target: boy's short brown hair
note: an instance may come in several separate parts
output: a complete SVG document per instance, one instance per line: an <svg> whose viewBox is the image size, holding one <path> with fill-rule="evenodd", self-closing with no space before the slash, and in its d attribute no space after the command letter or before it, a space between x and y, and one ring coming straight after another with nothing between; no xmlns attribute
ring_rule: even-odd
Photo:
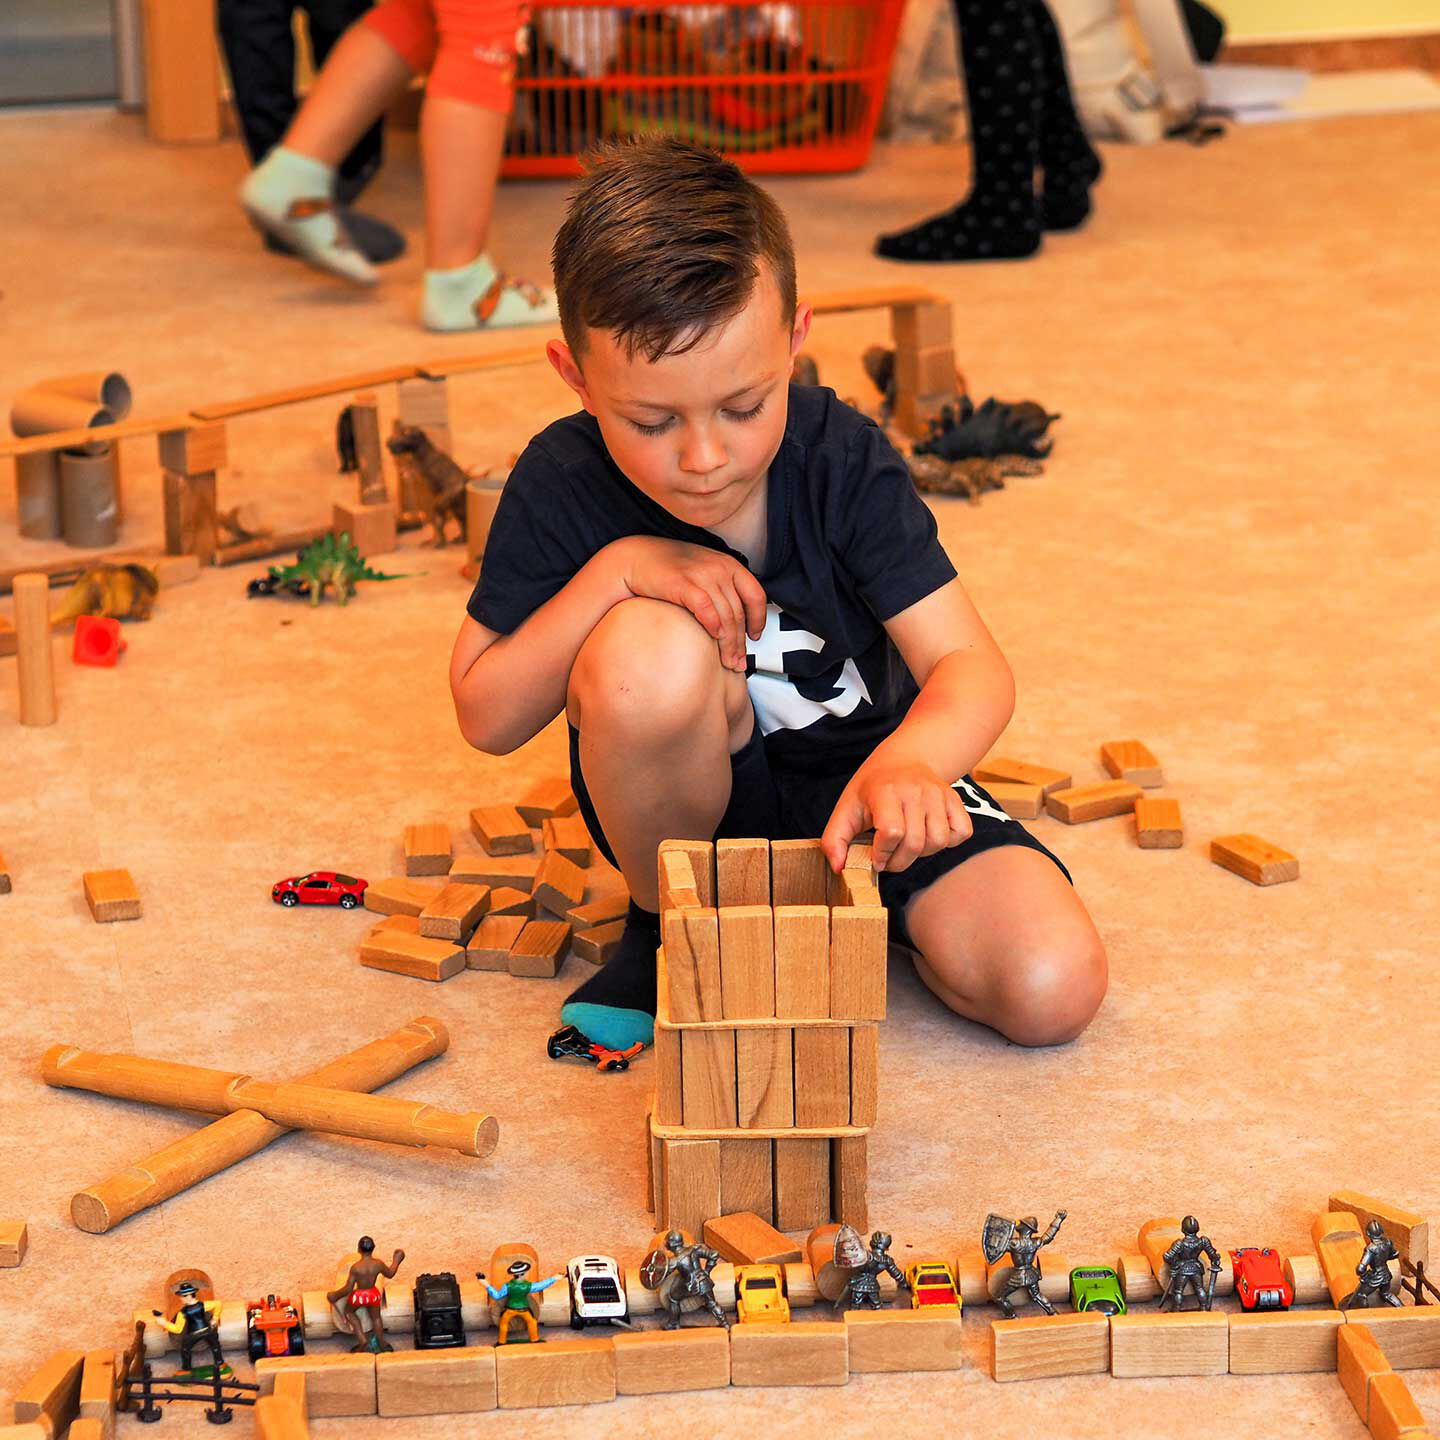
<svg viewBox="0 0 1440 1440"><path fill-rule="evenodd" d="M737 314L747 304L763 261L770 265L781 296L781 319L788 327L796 312L795 258L788 226L777 204L732 163L714 152L664 135L607 144L586 156L586 168L554 242L552 258L561 323L566 341L577 362L583 353L587 329L611 332L630 357L641 352L650 362L691 349L708 332Z"/></svg>

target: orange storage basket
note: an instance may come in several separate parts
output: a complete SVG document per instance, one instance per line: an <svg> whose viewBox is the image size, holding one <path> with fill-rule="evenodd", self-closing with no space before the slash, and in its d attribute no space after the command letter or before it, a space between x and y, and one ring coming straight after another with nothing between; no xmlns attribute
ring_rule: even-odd
<svg viewBox="0 0 1440 1440"><path fill-rule="evenodd" d="M811 173L856 170L868 160L884 97L904 0L790 0L786 3L658 3L626 7L594 0L532 1L532 44L518 68L503 174L510 177L551 177L577 174L577 157L595 141L659 129L718 149L752 173Z"/></svg>

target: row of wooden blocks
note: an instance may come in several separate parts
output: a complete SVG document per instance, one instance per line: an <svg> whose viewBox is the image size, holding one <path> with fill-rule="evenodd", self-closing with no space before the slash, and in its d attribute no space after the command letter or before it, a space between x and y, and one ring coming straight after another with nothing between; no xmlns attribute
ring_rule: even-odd
<svg viewBox="0 0 1440 1440"><path fill-rule="evenodd" d="M938 418L944 405L955 405L960 387L953 344L951 303L937 299L931 302L891 307L891 318L894 347L894 424L906 434L918 439L927 436L929 420Z"/></svg>
<svg viewBox="0 0 1440 1440"><path fill-rule="evenodd" d="M112 1349L81 1350L67 1349L53 1353L41 1367L16 1390L13 1403L13 1427L0 1426L0 1440L52 1440L69 1426L69 1440L111 1440L115 1427L117 1388L117 1355Z"/></svg>

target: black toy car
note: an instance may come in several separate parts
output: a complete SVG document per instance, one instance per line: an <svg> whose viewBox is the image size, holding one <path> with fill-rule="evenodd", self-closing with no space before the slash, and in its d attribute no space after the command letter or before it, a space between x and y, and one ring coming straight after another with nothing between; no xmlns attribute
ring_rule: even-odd
<svg viewBox="0 0 1440 1440"><path fill-rule="evenodd" d="M311 588L308 583L298 580L284 582L271 575L267 575L249 580L246 592L247 598L267 597L279 594L287 594L297 597L308 597Z"/></svg>
<svg viewBox="0 0 1440 1440"><path fill-rule="evenodd" d="M595 1065L599 1071L618 1072L628 1070L630 1059L644 1048L641 1042L623 1051L610 1050L589 1039L573 1025L567 1025L552 1033L547 1039L547 1054L550 1059L577 1058Z"/></svg>
<svg viewBox="0 0 1440 1440"><path fill-rule="evenodd" d="M459 1284L452 1272L422 1273L417 1279L413 1289L414 1311L414 1341L417 1349L461 1347L465 1344Z"/></svg>

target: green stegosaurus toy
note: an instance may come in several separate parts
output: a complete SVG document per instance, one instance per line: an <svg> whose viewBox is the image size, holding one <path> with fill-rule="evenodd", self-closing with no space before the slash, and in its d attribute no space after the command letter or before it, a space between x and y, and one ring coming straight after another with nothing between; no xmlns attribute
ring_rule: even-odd
<svg viewBox="0 0 1440 1440"><path fill-rule="evenodd" d="M408 577L381 573L370 568L347 532L324 534L300 552L294 564L270 567L270 578L278 584L308 584L310 604L317 607L327 586L333 589L339 604L346 605L360 580L381 581Z"/></svg>

